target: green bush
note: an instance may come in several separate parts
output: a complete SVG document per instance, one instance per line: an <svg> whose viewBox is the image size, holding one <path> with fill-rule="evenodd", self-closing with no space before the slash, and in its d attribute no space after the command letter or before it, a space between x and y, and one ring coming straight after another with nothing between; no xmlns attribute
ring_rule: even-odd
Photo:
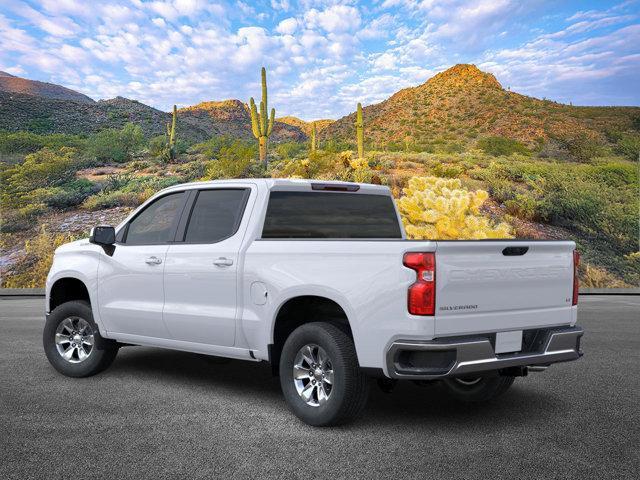
<svg viewBox="0 0 640 480"><path fill-rule="evenodd" d="M93 135L89 139L88 152L99 161L104 162L108 162L112 161L119 162L124 162L140 149L143 143L144 139L140 126L129 123L119 130L113 129L104 130Z"/></svg>
<svg viewBox="0 0 640 480"><path fill-rule="evenodd" d="M20 207L31 203L31 196L33 191L40 188L47 188L60 186L64 183L72 180L79 164L75 157L76 153L74 149L65 147L57 151L46 148L26 156L24 162L5 169L0 174L0 204L4 207Z"/></svg>
<svg viewBox="0 0 640 480"><path fill-rule="evenodd" d="M218 151L216 160L208 161L205 171L204 179L240 178L244 174L252 160L256 157L257 149L254 143L249 143L237 140L235 140L227 146L221 146Z"/></svg>
<svg viewBox="0 0 640 480"><path fill-rule="evenodd" d="M47 205L40 203L31 203L17 209L8 209L2 208L2 215L0 215L0 232L5 233L11 233L26 230L36 225L37 221L37 217L47 210Z"/></svg>
<svg viewBox="0 0 640 480"><path fill-rule="evenodd" d="M457 178L463 173L464 169L460 166L441 163L434 165L432 170L434 175L438 177L449 178Z"/></svg>
<svg viewBox="0 0 640 480"><path fill-rule="evenodd" d="M530 195L522 194L516 194L514 198L505 202L506 212L516 217L527 220L533 220L537 219L539 208L537 200Z"/></svg>
<svg viewBox="0 0 640 480"><path fill-rule="evenodd" d="M85 138L75 135L60 134L40 135L35 133L22 131L12 132L0 131L0 153L10 154L15 153L24 154L33 153L43 148L47 147L53 150L57 150L63 147L71 147L80 150L85 149L87 142Z"/></svg>
<svg viewBox="0 0 640 480"><path fill-rule="evenodd" d="M243 144L245 146L253 145L254 142L244 142L228 136L215 136L204 142L194 145L192 149L194 153L200 153L211 159L218 158L222 149L228 149L233 145Z"/></svg>
<svg viewBox="0 0 640 480"><path fill-rule="evenodd" d="M291 159L298 157L308 151L309 146L305 143L297 142L284 142L276 145L274 149L279 158L286 160Z"/></svg>
<svg viewBox="0 0 640 480"><path fill-rule="evenodd" d="M598 140L589 134L583 132L579 132L569 136L565 136L558 139L561 143L575 160L583 162L588 162L594 158L603 154L603 150L602 146Z"/></svg>
<svg viewBox="0 0 640 480"><path fill-rule="evenodd" d="M86 179L75 179L57 187L42 188L34 190L31 195L31 200L42 203L51 208L56 208L63 209L79 205L87 198L97 192L99 188L96 184Z"/></svg>
<svg viewBox="0 0 640 480"><path fill-rule="evenodd" d="M158 157L164 155L167 146L166 135L160 135L153 137L149 140L148 146L149 152L151 156Z"/></svg>
<svg viewBox="0 0 640 480"><path fill-rule="evenodd" d="M124 206L137 207L148 197L139 193L131 192L115 191L113 192L102 192L86 199L82 205L86 210L100 210L104 209Z"/></svg>
<svg viewBox="0 0 640 480"><path fill-rule="evenodd" d="M526 155L530 153L526 146L516 140L504 137L496 136L491 136L489 137L484 137L478 140L477 146L486 153L493 156L508 156L514 154L519 154Z"/></svg>
<svg viewBox="0 0 640 480"><path fill-rule="evenodd" d="M632 160L636 160L640 159L640 134L623 134L617 142L615 148L617 152Z"/></svg>

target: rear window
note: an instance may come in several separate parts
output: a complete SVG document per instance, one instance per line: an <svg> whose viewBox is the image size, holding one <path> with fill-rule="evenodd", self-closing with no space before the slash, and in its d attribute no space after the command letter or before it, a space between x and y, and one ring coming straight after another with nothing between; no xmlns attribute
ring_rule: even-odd
<svg viewBox="0 0 640 480"><path fill-rule="evenodd" d="M296 192L274 191L270 195L263 231L262 238L329 238L333 239L356 238L374 238L378 239L401 238L401 233L396 213L391 196L381 195L313 192Z"/></svg>

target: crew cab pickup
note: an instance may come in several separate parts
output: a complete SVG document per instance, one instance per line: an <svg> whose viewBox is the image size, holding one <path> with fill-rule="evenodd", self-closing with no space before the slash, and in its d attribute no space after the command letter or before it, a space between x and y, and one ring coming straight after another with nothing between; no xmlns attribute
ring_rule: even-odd
<svg viewBox="0 0 640 480"><path fill-rule="evenodd" d="M122 346L144 345L272 364L290 409L305 422L319 426L339 424L355 417L365 406L371 377L386 389L400 379L438 382L454 397L469 401L486 401L506 391L517 376L580 357L581 328L576 326L578 293L576 270L579 257L573 242L514 240L458 241L407 240L389 188L375 185L290 179L248 179L183 184L162 190L143 204L117 227L95 226L90 238L58 247L46 284L46 320L43 339L47 358L60 373L76 377L94 375L109 366Z"/></svg>

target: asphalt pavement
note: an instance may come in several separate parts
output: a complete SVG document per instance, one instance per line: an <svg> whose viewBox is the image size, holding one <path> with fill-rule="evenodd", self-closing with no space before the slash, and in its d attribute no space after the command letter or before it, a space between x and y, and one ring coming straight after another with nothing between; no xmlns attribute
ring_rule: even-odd
<svg viewBox="0 0 640 480"><path fill-rule="evenodd" d="M450 401L436 386L422 387L404 381L389 395L374 387L364 416L355 423L340 428L320 429L307 426L289 413L268 365L238 361L220 364L200 355L140 347L121 348L115 363L104 373L87 379L70 379L59 374L48 364L41 346L43 299L0 298L0 476L6 479L53 478L299 478L319 480L333 478L535 479L539 478L604 479L639 478L640 462L640 296L590 296L580 298L579 322L586 330L583 340L584 357L579 361L551 366L547 371L517 379L511 390L491 403L473 406Z"/></svg>

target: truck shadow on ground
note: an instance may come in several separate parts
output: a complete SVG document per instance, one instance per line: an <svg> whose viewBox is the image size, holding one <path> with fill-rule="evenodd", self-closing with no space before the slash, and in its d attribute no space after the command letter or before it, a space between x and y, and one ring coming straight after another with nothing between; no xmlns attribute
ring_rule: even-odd
<svg viewBox="0 0 640 480"><path fill-rule="evenodd" d="M499 419L505 421L516 420L519 425L535 424L548 417L570 411L571 405L555 394L534 388L526 383L528 379L516 379L516 383L505 395L491 402L480 404L468 404L452 400L438 385L420 386L408 381L399 382L392 393L384 393L377 386L374 379L371 383L371 392L365 415L356 423L361 427L365 425L409 425L414 426L418 423L434 423L472 429ZM230 360L183 352L137 347L127 347L122 349L112 367L103 374L114 378L134 376L141 381L150 380L169 386L184 389L186 397L192 394L189 390L208 390L234 397L235 402L264 402L265 407L287 409L280 390L279 378L272 376L270 365L264 362L260 363L237 360Z"/></svg>

